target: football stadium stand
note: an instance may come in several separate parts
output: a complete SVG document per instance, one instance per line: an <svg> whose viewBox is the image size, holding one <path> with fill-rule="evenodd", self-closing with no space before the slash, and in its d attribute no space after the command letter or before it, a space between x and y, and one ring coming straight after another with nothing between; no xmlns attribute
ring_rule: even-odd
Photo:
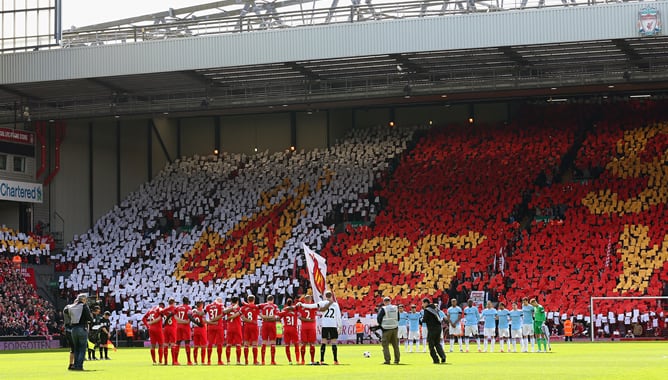
<svg viewBox="0 0 668 380"><path fill-rule="evenodd" d="M114 320L133 320L158 301L183 295L204 300L250 292L258 295L297 296L307 291L301 243L311 246L328 259L328 282L348 315L373 313L380 295L390 295L405 303L417 303L425 295L466 300L472 291L485 291L493 301L508 301L537 296L555 316L588 315L589 296L661 295L668 278L668 229L665 225L667 126L663 102L627 102L591 106L562 104L534 105L522 110L523 119L496 125L469 124L421 128L377 128L356 130L329 149L304 152L261 153L254 156L223 154L217 156L181 158L99 220L92 230L76 238L56 260L77 263L71 274L60 278L61 289L68 294L84 290L102 296L114 311ZM654 301L601 302L596 313L661 312Z"/></svg>
<svg viewBox="0 0 668 380"><path fill-rule="evenodd" d="M346 139L329 149L300 152L262 153L252 156L222 154L218 156L182 158L171 165L99 220L91 230L75 239L61 254L54 255L55 261L78 263L70 275L60 277L60 287L70 296L72 292L85 291L102 296L117 309L112 316L124 323L125 318L135 319L150 307L167 298L186 295L193 299L211 300L218 296L228 297L234 294L252 292L262 297L271 294L296 296L302 290L300 280L295 277L295 268L303 267L302 241L319 251L331 233L330 222L335 207L345 204L370 214L372 204L366 196L378 175L388 169L391 159L403 153L417 128L409 128L376 128L352 131Z"/></svg>

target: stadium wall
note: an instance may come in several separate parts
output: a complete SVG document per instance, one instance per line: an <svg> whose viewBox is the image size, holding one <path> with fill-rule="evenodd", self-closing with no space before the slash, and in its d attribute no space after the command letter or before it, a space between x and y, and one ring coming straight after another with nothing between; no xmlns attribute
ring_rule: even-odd
<svg viewBox="0 0 668 380"><path fill-rule="evenodd" d="M182 119L179 138L181 143L181 156L192 156L196 154L201 155L212 154L215 147L214 117L205 117L199 118Z"/></svg>
<svg viewBox="0 0 668 380"><path fill-rule="evenodd" d="M140 185L148 180L148 168L145 164L148 152L147 145L148 140L147 127L147 123L142 120L132 120L120 122L120 141L122 142L120 148L120 199L124 199L129 193L138 189Z"/></svg>
<svg viewBox="0 0 668 380"><path fill-rule="evenodd" d="M62 230L64 241L70 241L73 235L85 232L90 226L91 205L89 201L89 193L91 189L90 178L89 139L91 130L88 121L68 122L67 135L61 146L61 167L59 173L45 191L50 193L51 208L51 230ZM55 213L62 217L63 221L56 217ZM48 143L53 147L53 139Z"/></svg>
<svg viewBox="0 0 668 380"><path fill-rule="evenodd" d="M221 137L220 146L225 151L235 153L253 154L256 147L258 152L267 150L270 152L283 151L287 149L291 146L291 124L289 112L272 114L255 115L251 117L242 115L238 116L226 116L221 118ZM213 147L207 151L212 153Z"/></svg>
<svg viewBox="0 0 668 380"><path fill-rule="evenodd" d="M328 146L329 112L325 111L321 112L313 112L310 114L307 112L300 112L296 114L296 146L307 151Z"/></svg>
<svg viewBox="0 0 668 380"><path fill-rule="evenodd" d="M92 170L90 174L92 175L92 218L91 223L98 219L115 206L118 195L117 190L117 185L119 178L117 178L117 166L118 162L116 153L117 145L116 135L117 129L116 122L114 119L94 122L91 129L92 135Z"/></svg>
<svg viewBox="0 0 668 380"><path fill-rule="evenodd" d="M327 124L328 128L327 132L328 146L336 143L337 139L343 137L348 129L355 124L354 119L354 114L352 109L337 109L328 111L328 119Z"/></svg>
<svg viewBox="0 0 668 380"><path fill-rule="evenodd" d="M0 201L0 226L4 225L17 231L19 227L18 204L19 203L13 202Z"/></svg>
<svg viewBox="0 0 668 380"><path fill-rule="evenodd" d="M150 144L145 149L147 155L150 154L151 159L149 164L150 170L145 178L140 184L151 179L158 173L172 160L182 155L180 143L181 139L181 135L180 131L184 129L182 121L173 119L163 118L153 118L153 122L155 130L149 121L143 121L145 128L144 130L150 138L146 137L146 141ZM145 158L139 162L147 162ZM164 151L162 145L164 143Z"/></svg>

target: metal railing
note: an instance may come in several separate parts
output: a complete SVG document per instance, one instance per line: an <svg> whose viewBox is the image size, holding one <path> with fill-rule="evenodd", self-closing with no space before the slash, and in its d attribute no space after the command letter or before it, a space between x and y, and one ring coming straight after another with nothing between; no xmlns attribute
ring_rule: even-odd
<svg viewBox="0 0 668 380"><path fill-rule="evenodd" d="M229 10L216 8L216 12L199 17L194 13L185 18L171 17L158 17L129 24L109 25L113 23L100 24L101 28L90 26L84 28L64 31L61 43L62 47L96 46L108 44L128 43L190 37L314 26L319 25L365 22L426 17L439 17L466 13L497 12L554 7L595 6L615 3L619 1L575 0L456 0L440 1L407 1L375 4L371 1L343 6L315 8L330 2L314 1L280 1L275 3L275 8L256 8L246 11L238 5ZM290 5L280 9L282 3ZM313 4L312 9L303 6Z"/></svg>

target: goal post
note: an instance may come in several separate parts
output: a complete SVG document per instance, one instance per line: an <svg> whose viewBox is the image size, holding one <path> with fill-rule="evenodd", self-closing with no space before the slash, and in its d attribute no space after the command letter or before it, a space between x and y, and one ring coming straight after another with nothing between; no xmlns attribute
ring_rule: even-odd
<svg viewBox="0 0 668 380"><path fill-rule="evenodd" d="M590 296L590 338L593 343L594 341L595 333L594 328L595 324L594 305L594 301L605 300L609 300L613 301L620 300L636 300L640 301L649 300L668 300L668 296Z"/></svg>

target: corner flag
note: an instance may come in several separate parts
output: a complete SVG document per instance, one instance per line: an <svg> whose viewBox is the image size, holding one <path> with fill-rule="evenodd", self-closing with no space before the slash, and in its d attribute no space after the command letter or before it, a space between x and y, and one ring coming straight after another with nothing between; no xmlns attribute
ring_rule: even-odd
<svg viewBox="0 0 668 380"><path fill-rule="evenodd" d="M316 303L323 299L323 294L327 288L326 283L327 266L326 261L323 257L316 253L303 243L302 244L306 258L307 268L311 285L313 292L313 298Z"/></svg>
<svg viewBox="0 0 668 380"><path fill-rule="evenodd" d="M111 341L112 340L109 340L106 342L106 346L108 349L112 349L113 351L117 351L117 349Z"/></svg>

